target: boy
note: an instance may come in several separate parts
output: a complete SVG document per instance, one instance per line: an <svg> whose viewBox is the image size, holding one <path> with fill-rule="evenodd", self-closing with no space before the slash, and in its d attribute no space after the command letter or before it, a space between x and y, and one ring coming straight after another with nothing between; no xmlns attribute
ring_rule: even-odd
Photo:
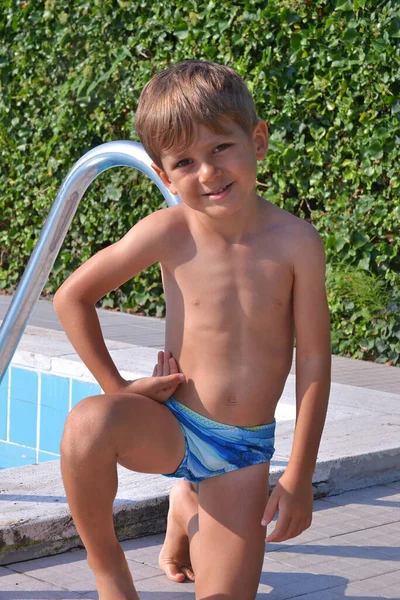
<svg viewBox="0 0 400 600"><path fill-rule="evenodd" d="M252 98L240 77L232 69L203 61L185 61L155 75L142 92L136 117L136 128L141 141L154 162L153 167L173 194L181 196L182 204L153 213L136 224L123 239L92 257L65 282L55 296L55 309L73 345L106 394L85 399L73 409L67 420L61 447L62 474L71 511L94 573L101 600L138 600L127 564L113 529L112 506L117 488L117 463L136 471L186 477L172 489L166 538L159 564L174 582L195 577L196 600L253 600L256 596L264 554L265 528L279 508L278 522L266 540L273 543L297 536L312 523L312 477L327 408L330 380L329 317L325 292L325 262L322 242L312 226L259 197L255 190L257 162L266 156L268 140L266 124L257 118ZM160 262L167 307L165 354L161 352L152 377L127 383L120 375L106 350L94 306L101 297L155 262ZM274 412L291 366L295 331L296 338L297 418L292 453L286 470L268 500L269 462L274 452Z"/></svg>

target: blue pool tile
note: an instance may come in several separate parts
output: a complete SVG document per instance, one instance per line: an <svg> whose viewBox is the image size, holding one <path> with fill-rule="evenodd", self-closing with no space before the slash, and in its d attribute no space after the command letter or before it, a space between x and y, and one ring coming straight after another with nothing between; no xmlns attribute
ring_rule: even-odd
<svg viewBox="0 0 400 600"><path fill-rule="evenodd" d="M10 441L35 448L36 444L37 404L38 402L38 373L29 370L16 367L11 367L10 415Z"/></svg>
<svg viewBox="0 0 400 600"><path fill-rule="evenodd" d="M59 410L61 406L66 406L68 410L69 388L70 378L55 375L48 373L41 373L41 407L46 406L55 410Z"/></svg>
<svg viewBox="0 0 400 600"><path fill-rule="evenodd" d="M45 452L41 451L39 451L38 456L39 463L41 463L50 461L59 460L59 456Z"/></svg>
<svg viewBox="0 0 400 600"><path fill-rule="evenodd" d="M36 462L36 451L31 448L25 448L18 445L0 441L0 469L3 469L18 466L33 464Z"/></svg>
<svg viewBox="0 0 400 600"><path fill-rule="evenodd" d="M8 390L9 372L9 368L5 374L0 385L0 439L6 440L7 430L7 408Z"/></svg>
<svg viewBox="0 0 400 600"><path fill-rule="evenodd" d="M102 390L98 384L93 382L85 382L76 380L72 380L72 407L86 397L100 394Z"/></svg>
<svg viewBox="0 0 400 600"><path fill-rule="evenodd" d="M40 441L39 446L41 451L42 450L59 454L59 447L66 417L69 410L69 378L41 373L41 405L40 428Z"/></svg>

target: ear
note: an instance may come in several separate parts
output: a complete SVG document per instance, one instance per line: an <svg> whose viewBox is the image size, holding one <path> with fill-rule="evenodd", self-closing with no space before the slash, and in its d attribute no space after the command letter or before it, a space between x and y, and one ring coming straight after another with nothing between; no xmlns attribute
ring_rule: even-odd
<svg viewBox="0 0 400 600"><path fill-rule="evenodd" d="M166 173L159 167L154 163L151 164L153 165L151 165L153 169L157 174L172 194L176 195L178 193L177 192L171 181Z"/></svg>
<svg viewBox="0 0 400 600"><path fill-rule="evenodd" d="M253 133L253 138L255 146L256 159L260 160L264 159L267 153L268 147L268 129L265 121L259 121L256 126Z"/></svg>

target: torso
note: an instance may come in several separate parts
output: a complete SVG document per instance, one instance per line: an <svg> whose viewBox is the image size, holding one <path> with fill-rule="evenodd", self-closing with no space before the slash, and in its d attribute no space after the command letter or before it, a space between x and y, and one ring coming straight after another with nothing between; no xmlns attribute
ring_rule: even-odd
<svg viewBox="0 0 400 600"><path fill-rule="evenodd" d="M215 420L232 425L249 426L271 422L292 363L294 333L292 302L293 270L290 255L290 234L300 220L263 200L262 218L256 233L238 244L228 244L218 236L204 236L183 205L168 210L175 211L174 220L175 250L161 263L167 310L165 350L171 351L187 380L175 390L174 397L197 412Z"/></svg>

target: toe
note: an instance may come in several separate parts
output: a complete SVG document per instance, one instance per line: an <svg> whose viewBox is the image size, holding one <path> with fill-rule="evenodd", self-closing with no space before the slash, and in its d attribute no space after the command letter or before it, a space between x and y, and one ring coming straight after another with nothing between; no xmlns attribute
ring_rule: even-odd
<svg viewBox="0 0 400 600"><path fill-rule="evenodd" d="M166 574L169 579L176 582L183 582L185 579L185 575L180 569L180 568L173 564L169 564L164 567L165 571Z"/></svg>
<svg viewBox="0 0 400 600"><path fill-rule="evenodd" d="M191 581L195 581L195 576L193 570L189 567L182 567L181 570L182 572L186 577L188 579Z"/></svg>

